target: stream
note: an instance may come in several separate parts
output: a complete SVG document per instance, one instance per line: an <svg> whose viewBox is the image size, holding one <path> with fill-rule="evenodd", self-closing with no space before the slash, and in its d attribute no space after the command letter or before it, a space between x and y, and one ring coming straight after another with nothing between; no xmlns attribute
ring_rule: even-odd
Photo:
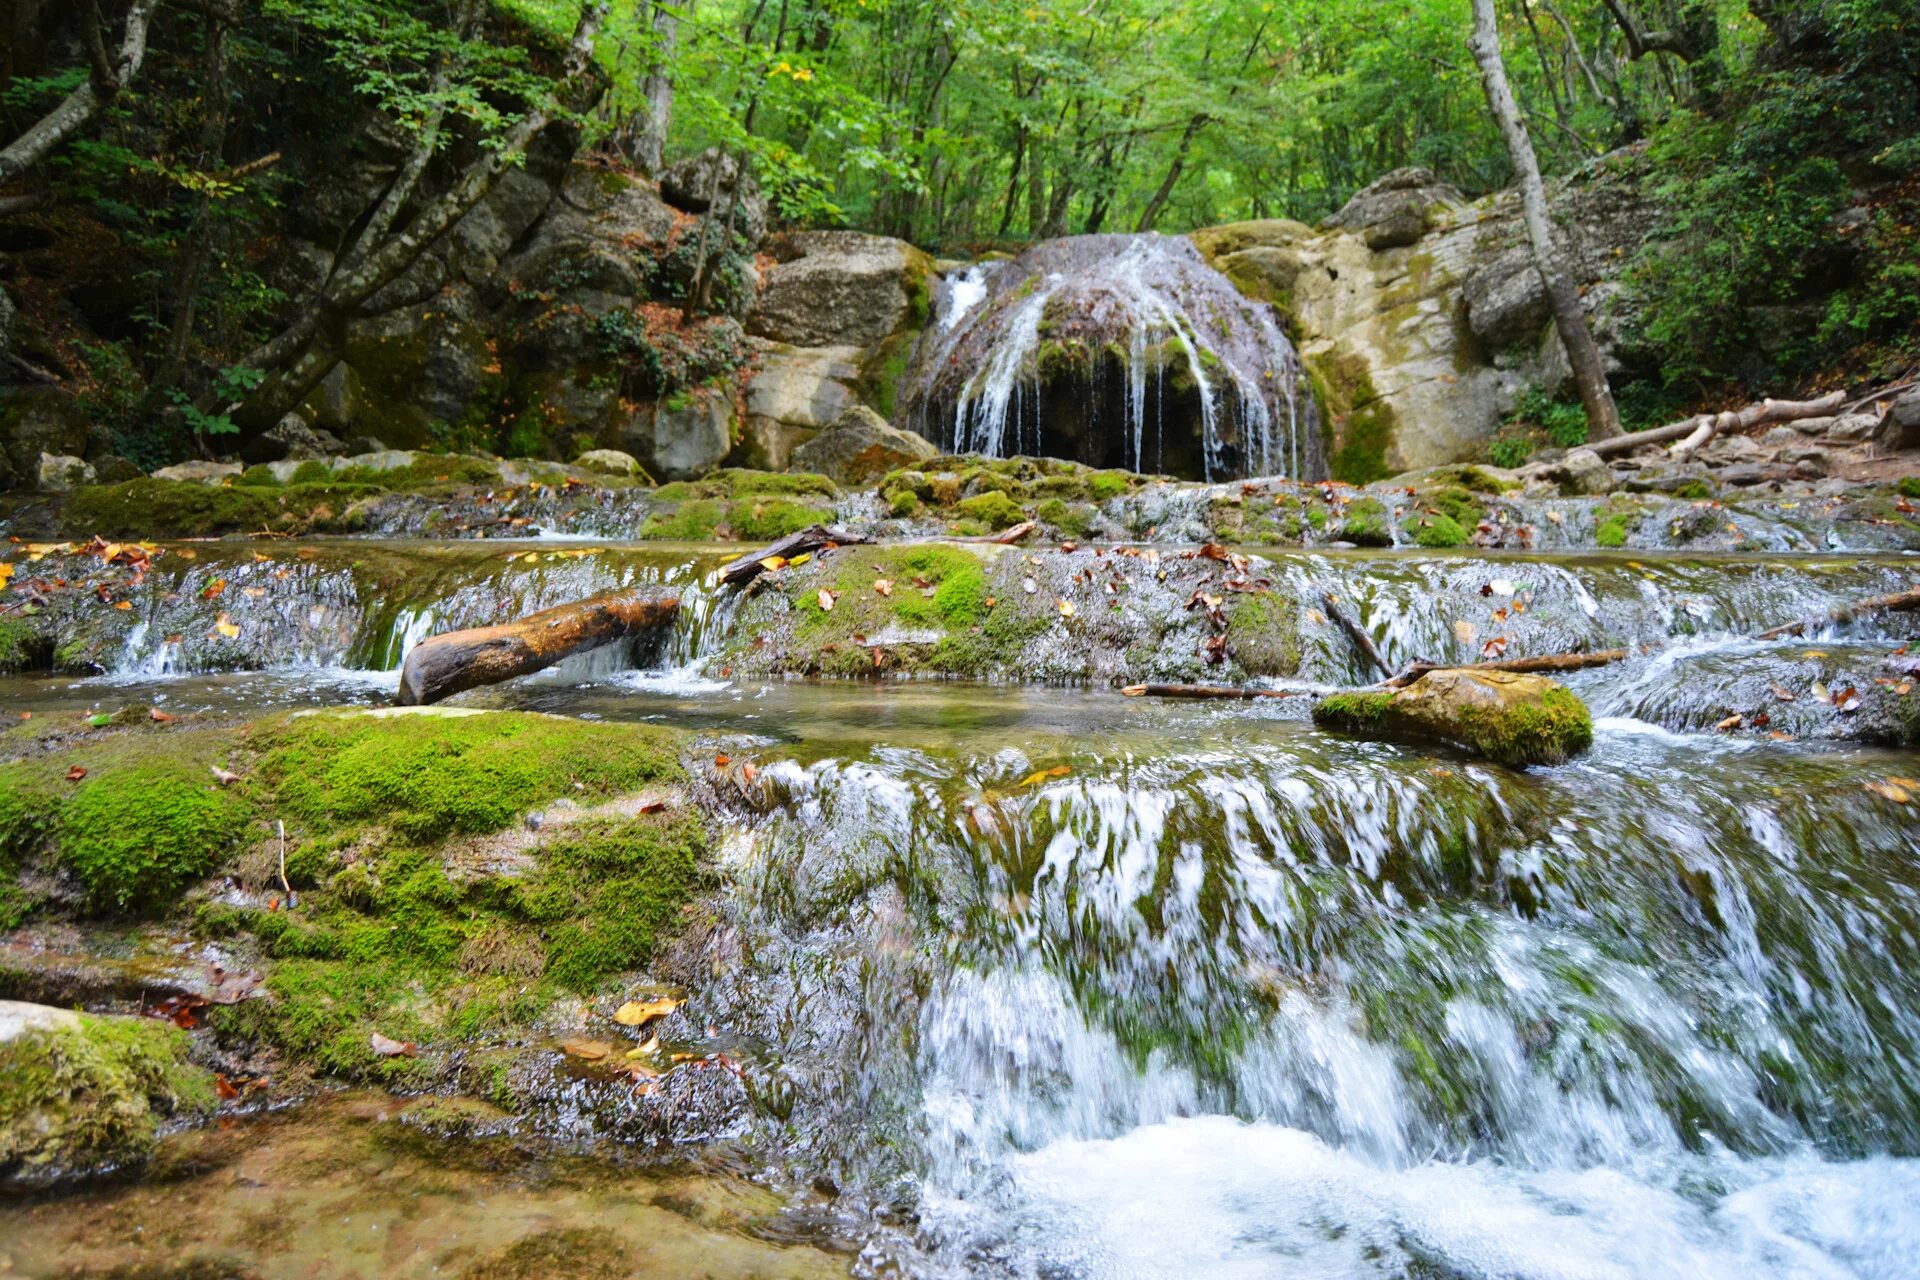
<svg viewBox="0 0 1920 1280"><path fill-rule="evenodd" d="M715 548L395 543L200 545L194 561L166 558L103 676L0 680L0 708L41 713L132 704L227 715L387 701L405 648L430 633L642 582L680 590L683 621L656 651L591 655L457 703L685 727L758 761L758 780L723 851L710 988L691 993L690 1014L735 1036L754 1104L719 1132L646 1162L588 1113L505 1135L436 1139L388 1100L347 1093L187 1135L163 1176L0 1209L0 1270L25 1275L571 1275L1416 1278L1889 1280L1914 1275L1920 1233L1920 808L1889 798L1920 772L1911 753L1808 735L1715 733L1728 693L1755 663L1864 660L1906 643L1913 625L1897 616L1769 644L1740 638L1769 623L1911 584L1910 560L1892 555L1270 553L1270 576L1305 609L1328 584L1353 604L1391 663L1457 655L1461 624L1517 598L1533 606L1502 621L1518 652L1659 645L1623 664L1566 676L1597 720L1593 751L1564 767L1515 773L1442 750L1346 740L1312 728L1305 699L1147 703L1104 689L932 682L742 682L716 666L730 608L702 588ZM168 597L192 599L215 576L255 644L243 661L169 638ZM1299 678L1344 683L1360 675L1350 650L1309 643ZM619 1272L592 1250L624 1247Z"/></svg>

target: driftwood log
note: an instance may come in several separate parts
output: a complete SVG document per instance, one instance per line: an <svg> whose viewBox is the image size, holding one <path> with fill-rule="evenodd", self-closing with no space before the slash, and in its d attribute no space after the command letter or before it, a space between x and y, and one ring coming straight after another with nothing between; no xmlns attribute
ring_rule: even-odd
<svg viewBox="0 0 1920 1280"><path fill-rule="evenodd" d="M1837 391L1814 400L1797 402L1767 399L1734 411L1696 416L1658 428L1629 434L1580 446L1600 456L1629 452L1645 445L1679 441L1669 450L1674 459L1684 461L1716 435L1802 419L1830 415L1840 410L1845 402L1845 393Z"/></svg>
<svg viewBox="0 0 1920 1280"><path fill-rule="evenodd" d="M865 535L847 530L814 525L781 538L760 551L747 554L723 567L718 576L718 585L741 587L751 582L767 570L769 561L784 562L804 554L810 554L828 546L869 543L870 539Z"/></svg>
<svg viewBox="0 0 1920 1280"><path fill-rule="evenodd" d="M1399 688L1412 683L1432 670L1453 669L1500 671L1512 673L1553 673L1579 670L1602 666L1625 660L1630 655L1627 649L1612 649L1585 653L1564 653L1466 663L1446 664L1418 660L1384 683L1384 687Z"/></svg>
<svg viewBox="0 0 1920 1280"><path fill-rule="evenodd" d="M596 649L672 621L680 607L677 597L644 597L626 594L610 594L552 608L505 624L442 634L423 641L409 652L403 667L397 701L399 705L429 705L464 690L543 670L571 655Z"/></svg>
<svg viewBox="0 0 1920 1280"><path fill-rule="evenodd" d="M1780 625L1757 634L1756 639L1769 640L1791 635L1801 635L1810 627L1847 624L1861 617L1884 612L1906 612L1920 609L1920 588L1907 591L1872 597L1833 608L1825 614Z"/></svg>

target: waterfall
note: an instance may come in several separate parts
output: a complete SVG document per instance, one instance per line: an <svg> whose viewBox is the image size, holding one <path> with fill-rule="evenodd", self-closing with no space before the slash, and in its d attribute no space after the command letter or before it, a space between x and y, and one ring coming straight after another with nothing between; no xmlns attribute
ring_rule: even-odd
<svg viewBox="0 0 1920 1280"><path fill-rule="evenodd" d="M1317 417L1300 361L1271 306L1244 297L1183 238L1150 234L1071 237L1037 244L1011 262L980 264L943 282L908 376L904 410L911 425L953 453L1044 454L1139 471L1162 469L1206 480L1278 475L1313 479L1325 474Z"/></svg>

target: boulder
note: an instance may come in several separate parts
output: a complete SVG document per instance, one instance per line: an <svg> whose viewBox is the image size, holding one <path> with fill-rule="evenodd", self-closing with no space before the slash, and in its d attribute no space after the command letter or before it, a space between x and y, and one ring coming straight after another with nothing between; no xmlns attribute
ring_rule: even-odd
<svg viewBox="0 0 1920 1280"><path fill-rule="evenodd" d="M793 425L771 418L749 415L741 427L740 438L728 456L727 465L750 470L783 471L788 469L794 450L818 434L820 429Z"/></svg>
<svg viewBox="0 0 1920 1280"><path fill-rule="evenodd" d="M1874 438L1881 425L1878 416L1873 414L1846 414L1833 418L1826 433L1828 439L1837 443L1863 443Z"/></svg>
<svg viewBox="0 0 1920 1280"><path fill-rule="evenodd" d="M1460 747L1494 762L1514 767L1560 764L1587 749L1592 739L1591 716L1583 702L1560 683L1539 675L1462 668L1433 670L1400 690L1343 692L1320 700L1312 711L1316 725L1355 736L1439 743Z"/></svg>
<svg viewBox="0 0 1920 1280"><path fill-rule="evenodd" d="M1550 303L1528 247L1517 246L1504 251L1466 277L1461 289L1469 326L1475 338L1491 350L1499 350L1538 338L1551 316Z"/></svg>
<svg viewBox="0 0 1920 1280"><path fill-rule="evenodd" d="M636 457L653 477L662 481L692 479L720 465L732 447L733 409L731 402L722 396L702 389L650 406L642 406L620 430L623 449Z"/></svg>
<svg viewBox="0 0 1920 1280"><path fill-rule="evenodd" d="M937 457L939 449L918 434L893 427L875 411L860 404L849 409L838 421L792 452L791 465L796 470L825 475L844 486L857 487L873 484L889 472Z"/></svg>
<svg viewBox="0 0 1920 1280"><path fill-rule="evenodd" d="M1802 478L1815 479L1829 475L1833 469L1833 456L1828 450L1813 442L1786 447L1780 451L1779 461L1793 467L1796 474Z"/></svg>
<svg viewBox="0 0 1920 1280"><path fill-rule="evenodd" d="M0 403L0 449L18 482L31 481L37 474L41 454L84 456L91 428L87 413L72 397L55 387L31 386L12 391Z"/></svg>
<svg viewBox="0 0 1920 1280"><path fill-rule="evenodd" d="M585 452L575 459L575 466L600 474L631 477L643 474L641 464L630 454L616 449L596 449Z"/></svg>
<svg viewBox="0 0 1920 1280"><path fill-rule="evenodd" d="M778 263L769 271L747 323L750 334L805 347L846 346L869 348L902 331L924 327L928 314L932 260L923 252L899 239L848 231L788 232L771 240L769 248Z"/></svg>
<svg viewBox="0 0 1920 1280"><path fill-rule="evenodd" d="M151 1152L161 1118L210 1112L217 1103L210 1074L186 1062L187 1036L168 1022L145 1018L91 1016L34 1004L0 1000L0 1187L37 1188L139 1164Z"/></svg>
<svg viewBox="0 0 1920 1280"><path fill-rule="evenodd" d="M242 461L250 465L295 460L321 459L344 453L346 448L331 432L314 428L298 413L287 415L276 425L245 443L241 450Z"/></svg>
<svg viewBox="0 0 1920 1280"><path fill-rule="evenodd" d="M96 478L95 482L104 485L118 484L145 477L145 471L130 460L117 454L108 453L95 458L91 463Z"/></svg>
<svg viewBox="0 0 1920 1280"><path fill-rule="evenodd" d="M425 302L398 307L350 324L345 358L360 386L349 418L336 429L349 434L371 432L404 447L419 447L433 440L437 425L459 423L476 402L484 402L502 377L474 291L461 286L445 290Z"/></svg>
<svg viewBox="0 0 1920 1280"><path fill-rule="evenodd" d="M735 230L756 246L766 237L768 204L750 174L736 206L732 199L739 173L738 157L722 154L718 148L710 148L666 169L660 177L660 195L669 204L688 213L706 213L712 201L724 216L730 206L734 208Z"/></svg>
<svg viewBox="0 0 1920 1280"><path fill-rule="evenodd" d="M96 479L95 469L78 456L43 453L39 457L36 472L38 491L48 493L64 493L80 486L94 483Z"/></svg>
<svg viewBox="0 0 1920 1280"><path fill-rule="evenodd" d="M860 349L848 346L798 348L782 344L769 346L761 353L746 387L746 412L750 418L764 418L795 428L816 430L832 425L850 408L859 403Z"/></svg>
<svg viewBox="0 0 1920 1280"><path fill-rule="evenodd" d="M1887 412L1881 431L1881 441L1889 448L1900 450L1920 448L1920 390L1907 392L1894 401Z"/></svg>
<svg viewBox="0 0 1920 1280"><path fill-rule="evenodd" d="M335 472L351 469L376 473L403 469L412 465L418 458L418 453L406 450L386 450L371 453L351 455L334 459L330 465Z"/></svg>
<svg viewBox="0 0 1920 1280"><path fill-rule="evenodd" d="M1342 209L1327 219L1324 225L1352 232L1361 237L1369 249L1378 250L1412 245L1422 237L1442 215L1467 203L1460 191L1440 181L1430 170L1414 167L1391 171L1354 195Z"/></svg>
<svg viewBox="0 0 1920 1280"><path fill-rule="evenodd" d="M241 464L192 460L159 469L151 473L153 479L185 483L196 483L217 486L240 476L245 469Z"/></svg>
<svg viewBox="0 0 1920 1280"><path fill-rule="evenodd" d="M1544 472L1545 478L1556 485L1563 495L1600 495L1611 491L1614 482L1612 473L1608 466L1599 456L1589 449L1573 449L1557 462L1548 465Z"/></svg>

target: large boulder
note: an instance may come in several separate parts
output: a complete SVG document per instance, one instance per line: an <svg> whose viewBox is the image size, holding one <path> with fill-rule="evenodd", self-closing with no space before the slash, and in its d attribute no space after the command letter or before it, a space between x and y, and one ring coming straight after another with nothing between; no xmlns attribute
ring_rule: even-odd
<svg viewBox="0 0 1920 1280"><path fill-rule="evenodd" d="M777 260L747 321L750 334L805 347L849 346L868 349L905 330L924 327L930 300L931 257L908 243L893 238L848 231L790 232L775 237L767 247Z"/></svg>
<svg viewBox="0 0 1920 1280"><path fill-rule="evenodd" d="M0 476L0 481L31 483L37 478L41 454L85 456L91 423L84 409L68 394L54 387L32 386L11 392L0 405L0 453L5 454L0 469L10 474Z"/></svg>
<svg viewBox="0 0 1920 1280"><path fill-rule="evenodd" d="M322 413L337 433L374 434L400 447L419 447L434 442L440 428L461 423L478 406L489 400L505 380L492 348L484 314L472 289L453 287L425 302L404 306L356 321L350 326L345 361L353 373L358 395L346 414Z"/></svg>
<svg viewBox="0 0 1920 1280"><path fill-rule="evenodd" d="M1360 237L1370 249L1378 250L1413 245L1445 214L1466 204L1464 195L1425 168L1412 167L1391 171L1355 194L1342 209L1327 219L1324 225L1350 232Z"/></svg>
<svg viewBox="0 0 1920 1280"><path fill-rule="evenodd" d="M872 484L891 471L923 462L938 455L937 447L920 435L893 427L875 411L861 404L848 409L838 421L792 452L791 465L795 470L826 475L844 486L857 487Z"/></svg>
<svg viewBox="0 0 1920 1280"><path fill-rule="evenodd" d="M638 476L642 470L640 463L630 454L614 449L594 449L583 453L575 459L574 466L599 474L628 477Z"/></svg>
<svg viewBox="0 0 1920 1280"><path fill-rule="evenodd" d="M246 442L241 449L242 460L249 464L258 464L328 458L345 452L345 446L331 432L313 427L299 414L288 414L275 426Z"/></svg>
<svg viewBox="0 0 1920 1280"><path fill-rule="evenodd" d="M95 469L78 456L42 453L38 461L36 487L40 492L53 493L69 492L80 486L94 483L96 479Z"/></svg>
<svg viewBox="0 0 1920 1280"><path fill-rule="evenodd" d="M1342 692L1323 699L1312 710L1316 725L1356 736L1438 743L1459 747L1497 763L1515 767L1559 764L1586 750L1592 739L1591 717L1583 702L1562 685L1540 675L1465 668L1433 670L1399 690Z"/></svg>
<svg viewBox="0 0 1920 1280"><path fill-rule="evenodd" d="M1907 392L1894 401L1887 413L1881 432L1881 441L1890 448L1901 450L1920 448L1920 390Z"/></svg>
<svg viewBox="0 0 1920 1280"><path fill-rule="evenodd" d="M620 447L637 458L653 477L662 481L693 479L713 469L725 459L733 445L734 408L728 399L703 388L637 409L620 430Z"/></svg>
<svg viewBox="0 0 1920 1280"><path fill-rule="evenodd" d="M731 207L734 217L734 229L755 246L766 237L768 208L764 197L750 173L736 202L733 193L740 174L738 157L724 154L717 148L710 148L666 169L660 176L660 194L664 200L676 208L690 213L703 214L715 206L723 217Z"/></svg>
<svg viewBox="0 0 1920 1280"><path fill-rule="evenodd" d="M150 1154L161 1118L210 1112L217 1102L210 1074L186 1062L187 1036L167 1022L144 1018L91 1016L40 1005L0 1000L0 1186L31 1189L137 1164Z"/></svg>
<svg viewBox="0 0 1920 1280"><path fill-rule="evenodd" d="M191 460L155 470L152 474L153 479L182 483L197 483L217 487L243 474L244 468L240 463L227 463L199 460Z"/></svg>

